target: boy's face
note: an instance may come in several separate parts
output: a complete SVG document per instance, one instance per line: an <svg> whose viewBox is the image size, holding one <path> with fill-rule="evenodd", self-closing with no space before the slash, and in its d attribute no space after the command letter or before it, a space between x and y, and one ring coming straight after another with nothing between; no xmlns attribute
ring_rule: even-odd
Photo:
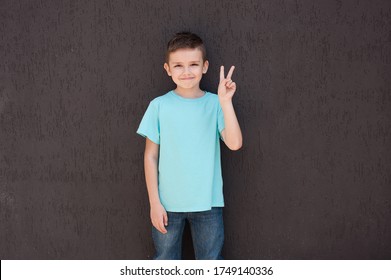
<svg viewBox="0 0 391 280"><path fill-rule="evenodd" d="M171 76L174 82L178 87L188 89L199 89L199 85L202 75L206 73L209 65L208 61L203 62L202 53L198 48L192 49L185 48L187 49L179 49L174 52L170 53L168 63L164 63L164 67L170 77Z"/></svg>

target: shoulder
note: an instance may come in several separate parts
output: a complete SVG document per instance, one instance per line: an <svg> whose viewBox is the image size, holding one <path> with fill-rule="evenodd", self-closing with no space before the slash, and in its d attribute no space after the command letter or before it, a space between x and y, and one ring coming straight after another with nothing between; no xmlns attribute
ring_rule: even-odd
<svg viewBox="0 0 391 280"><path fill-rule="evenodd" d="M215 103L218 102L219 102L218 97L218 95L212 92L206 91L206 93L208 96L207 95L207 100Z"/></svg>
<svg viewBox="0 0 391 280"><path fill-rule="evenodd" d="M220 102L218 98L218 95L212 92L205 92L208 94L207 101L211 106L214 106L218 108L220 107Z"/></svg>
<svg viewBox="0 0 391 280"><path fill-rule="evenodd" d="M167 102L167 101L169 98L169 92L165 94L154 98L151 102L150 100L150 105L154 107L159 107L162 103Z"/></svg>

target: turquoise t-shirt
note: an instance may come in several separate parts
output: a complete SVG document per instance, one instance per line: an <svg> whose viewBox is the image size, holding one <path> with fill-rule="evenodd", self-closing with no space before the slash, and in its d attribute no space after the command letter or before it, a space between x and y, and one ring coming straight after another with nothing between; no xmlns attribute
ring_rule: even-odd
<svg viewBox="0 0 391 280"><path fill-rule="evenodd" d="M179 96L173 90L152 100L147 109L136 133L148 138L159 146L158 185L160 200L166 211L177 212L192 212L209 210L213 207L220 207L224 206L220 153L220 133L225 128L223 113L217 95L207 92L201 97L192 99Z"/></svg>

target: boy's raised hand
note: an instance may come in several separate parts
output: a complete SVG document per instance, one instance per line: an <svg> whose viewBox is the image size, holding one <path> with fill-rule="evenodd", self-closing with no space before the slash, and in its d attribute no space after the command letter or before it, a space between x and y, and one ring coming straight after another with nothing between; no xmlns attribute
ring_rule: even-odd
<svg viewBox="0 0 391 280"><path fill-rule="evenodd" d="M226 77L225 78L224 71L224 66L221 66L220 71L220 80L218 88L218 95L220 102L222 102L231 101L234 94L236 90L236 83L231 80L233 79L231 79L235 66L231 66L231 67Z"/></svg>

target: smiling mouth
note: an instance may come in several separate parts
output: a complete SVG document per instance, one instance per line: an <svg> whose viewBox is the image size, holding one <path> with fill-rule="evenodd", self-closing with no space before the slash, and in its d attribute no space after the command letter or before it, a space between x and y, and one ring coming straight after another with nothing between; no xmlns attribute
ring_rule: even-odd
<svg viewBox="0 0 391 280"><path fill-rule="evenodd" d="M188 77L190 78L183 78L180 80L190 80L195 78L192 77Z"/></svg>

